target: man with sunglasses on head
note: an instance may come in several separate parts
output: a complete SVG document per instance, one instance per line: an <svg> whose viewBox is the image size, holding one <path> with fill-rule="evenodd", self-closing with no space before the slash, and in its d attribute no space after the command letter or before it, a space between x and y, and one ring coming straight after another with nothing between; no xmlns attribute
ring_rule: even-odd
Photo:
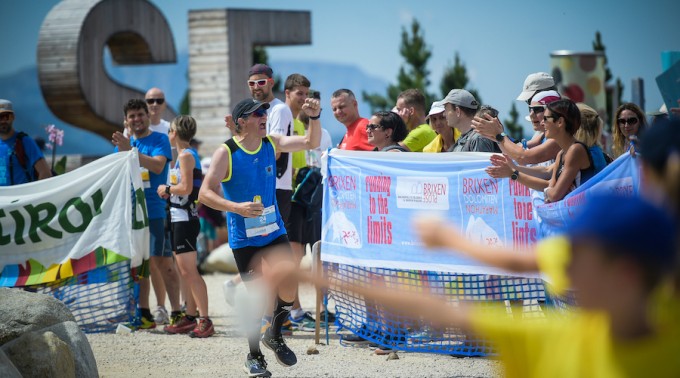
<svg viewBox="0 0 680 378"><path fill-rule="evenodd" d="M280 152L290 152L313 149L320 145L321 129L319 120L320 108L318 100L307 98L302 106L302 111L310 117L310 125L307 135L269 135L266 129L268 103L252 99L243 100L234 107L231 116L225 117L228 127L233 124L234 136L215 151L199 193L199 201L214 209L226 212L229 234L229 243L240 274L248 290L248 298L253 306L243 305L237 306L244 314L250 352L247 357L244 370L251 377L271 376L260 348L260 323L264 310L256 305L267 305L274 296L275 302L271 324L262 335L261 340L265 347L273 351L278 362L285 367L297 364L296 354L287 347L281 333L281 327L289 315L297 292L297 283L292 279L278 280L275 272L296 267L276 196L276 154ZM274 295L256 296L258 283L265 283Z"/></svg>
<svg viewBox="0 0 680 378"><path fill-rule="evenodd" d="M268 66L264 64L256 64L249 69L249 78L247 83L253 99L264 103L268 103L266 130L268 135L293 135L293 117L292 112L288 106L282 101L274 96L273 89L274 85L273 70ZM290 213L292 193L292 157L287 153L281 153L277 151L276 176L276 194L280 212L285 224L287 224Z"/></svg>

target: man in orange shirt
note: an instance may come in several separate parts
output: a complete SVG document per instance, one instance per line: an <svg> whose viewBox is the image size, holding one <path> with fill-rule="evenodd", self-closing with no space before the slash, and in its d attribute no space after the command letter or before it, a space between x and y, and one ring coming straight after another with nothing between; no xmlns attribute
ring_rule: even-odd
<svg viewBox="0 0 680 378"><path fill-rule="evenodd" d="M333 113L336 119L346 127L347 131L339 145L338 148L346 150L352 150L371 151L375 148L368 143L368 138L366 128L368 124L368 120L359 116L358 105L354 93L348 89L338 89L331 95L331 105Z"/></svg>

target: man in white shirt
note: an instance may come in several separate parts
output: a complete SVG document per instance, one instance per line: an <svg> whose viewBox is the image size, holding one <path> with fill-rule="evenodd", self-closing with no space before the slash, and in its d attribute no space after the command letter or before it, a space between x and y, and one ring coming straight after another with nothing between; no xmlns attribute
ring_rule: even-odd
<svg viewBox="0 0 680 378"><path fill-rule="evenodd" d="M274 82L272 69L268 66L264 64L255 64L249 71L249 77L248 84L252 97L261 102L266 102L270 105L267 111L267 134L293 135L293 116L291 110L284 102L274 97L273 90ZM277 201L280 213L285 224L287 223L290 214L292 191L292 157L287 153L277 153L277 169L276 192Z"/></svg>

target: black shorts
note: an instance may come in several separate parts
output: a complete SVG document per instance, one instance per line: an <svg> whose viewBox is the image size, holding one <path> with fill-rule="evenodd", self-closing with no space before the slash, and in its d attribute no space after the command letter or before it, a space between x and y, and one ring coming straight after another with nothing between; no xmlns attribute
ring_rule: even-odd
<svg viewBox="0 0 680 378"><path fill-rule="evenodd" d="M279 211L283 221L287 230L289 224L288 223L291 210L291 202L293 191L291 190L276 189L276 198Z"/></svg>
<svg viewBox="0 0 680 378"><path fill-rule="evenodd" d="M303 244L313 244L321 239L321 212L319 211L315 212L309 220L305 208L305 207L295 202L292 202L291 207L291 212L289 220L289 225L286 227L290 242L297 242ZM306 253L306 249L303 249L303 253Z"/></svg>
<svg viewBox="0 0 680 378"><path fill-rule="evenodd" d="M277 245L285 244L287 251L292 252L290 248L288 237L284 234L275 239L267 245L259 247L251 246L234 249L232 251L237 267L243 281L251 280L257 278L257 277L252 270L251 265L253 258L261 256L262 253Z"/></svg>
<svg viewBox="0 0 680 378"><path fill-rule="evenodd" d="M197 251L197 238L200 231L200 222L198 218L194 218L187 221L174 222L171 224L172 228L172 248L175 253L178 254Z"/></svg>

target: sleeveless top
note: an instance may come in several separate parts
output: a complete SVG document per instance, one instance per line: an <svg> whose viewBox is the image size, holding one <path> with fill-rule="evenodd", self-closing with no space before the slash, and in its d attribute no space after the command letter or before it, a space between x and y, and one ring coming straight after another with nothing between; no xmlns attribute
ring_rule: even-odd
<svg viewBox="0 0 680 378"><path fill-rule="evenodd" d="M193 176L192 191L188 195L182 196L174 194L170 196L169 203L170 208L171 222L180 222L198 218L197 208L198 196L202 181L202 172L199 155L194 149L189 148L185 150L192 154L194 159ZM168 180L170 185L176 185L182 180L181 175L179 159L178 158L173 169L170 172Z"/></svg>
<svg viewBox="0 0 680 378"><path fill-rule="evenodd" d="M600 147L596 145L589 148L582 142L576 141L575 143L580 145L586 150L590 164L588 168L579 170L575 179L574 178L573 187L568 191L570 192L574 189L583 184L603 169L607 165L602 151ZM559 159L556 176L558 180L563 171L564 165L564 153Z"/></svg>
<svg viewBox="0 0 680 378"><path fill-rule="evenodd" d="M229 168L229 175L221 183L225 199L234 202L255 202L257 196L265 208L263 215L256 218L245 218L235 213L227 212L227 224L229 239L229 244L232 249L248 247L261 247L267 245L286 232L276 201L276 151L271 139L267 136L261 140L259 147L253 151L246 150L232 137L221 146L230 151Z"/></svg>

